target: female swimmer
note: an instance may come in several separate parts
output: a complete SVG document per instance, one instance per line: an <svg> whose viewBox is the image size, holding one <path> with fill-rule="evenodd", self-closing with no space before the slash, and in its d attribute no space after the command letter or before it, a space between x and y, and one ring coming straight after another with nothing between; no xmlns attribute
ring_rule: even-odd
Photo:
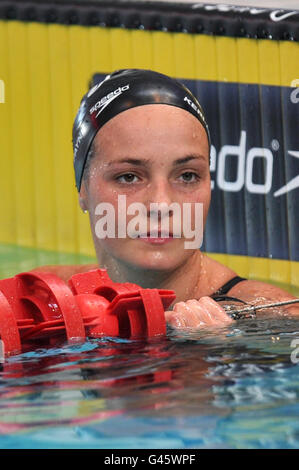
<svg viewBox="0 0 299 470"><path fill-rule="evenodd" d="M73 127L74 163L77 189L79 193L79 203L83 211L88 212L98 264L78 266L46 266L35 270L52 271L67 281L72 274L100 267L106 269L111 279L116 282L133 282L145 288L160 288L171 289L176 292L176 300L172 310L165 313L167 322L177 328L191 327L196 328L206 325L222 325L233 321L221 306L211 297L216 294L225 294L251 304L255 304L294 299L288 292L268 283L240 278L236 272L206 255L198 248L186 248L186 238L184 234L177 238L174 233L174 211L168 212L170 226L168 235L162 232L163 211L154 215L153 203L164 203L169 207L175 202L183 209L183 204L190 203L189 219L192 227L196 227L195 205L200 202L202 209L202 223L204 228L207 217L211 198L211 188L209 163L210 145L209 130L200 104L186 87L170 77L151 71L129 69L115 72L93 87L83 98ZM96 229L99 218L99 204L108 204L115 209L115 234L120 227L119 195L123 197L127 206L140 202L145 209L144 215L148 227L138 237L99 237ZM299 315L298 304L280 309L280 314ZM149 220L155 215L158 224L156 237L150 235ZM264 313L271 314L277 312L268 308ZM128 224L133 217L132 213L126 220Z"/></svg>

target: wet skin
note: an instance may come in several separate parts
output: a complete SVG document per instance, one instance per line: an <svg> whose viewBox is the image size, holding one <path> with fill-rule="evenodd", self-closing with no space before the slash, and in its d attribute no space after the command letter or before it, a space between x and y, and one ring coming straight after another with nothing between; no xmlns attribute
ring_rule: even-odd
<svg viewBox="0 0 299 470"><path fill-rule="evenodd" d="M232 321L220 305L208 297L238 273L207 256L198 249L185 249L186 237L154 240L138 238L98 238L95 228L100 216L95 213L99 203L110 203L115 209L115 227L117 235L119 226L118 211L118 195L126 196L126 207L133 203L142 203L146 209L145 216L149 228L149 220L152 213L150 203L178 203L182 209L184 203L190 203L192 207L190 223L193 229L197 227L194 209L196 203L201 203L203 208L203 225L205 225L211 198L208 139L204 129L198 120L185 110L171 106L158 104L137 107L118 114L100 129L94 140L95 154L82 184L79 196L79 203L82 209L88 211L94 244L99 266L106 269L112 280L116 282L132 282L146 288L158 288L173 289L176 293L176 300L173 309L165 313L168 323L178 328L197 328L206 325L222 325ZM254 303L295 298L288 292L266 283L248 280L238 284L230 290L229 295ZM61 276L85 271L97 267L92 265L70 268L56 267L51 270ZM285 307L280 312L299 315L299 307ZM170 233L172 229L173 216L170 212ZM161 229L161 213L158 219L158 228ZM135 215L131 215L127 219L128 223Z"/></svg>

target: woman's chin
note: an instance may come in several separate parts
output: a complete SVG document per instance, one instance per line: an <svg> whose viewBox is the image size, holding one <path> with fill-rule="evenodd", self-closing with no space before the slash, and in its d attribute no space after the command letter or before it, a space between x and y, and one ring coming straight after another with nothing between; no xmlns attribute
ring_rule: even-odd
<svg viewBox="0 0 299 470"><path fill-rule="evenodd" d="M128 268L133 270L172 271L184 263L190 256L193 250L186 250L180 243L174 242L177 246L169 246L172 244L161 245L149 244L134 240L130 240L129 242L125 242L121 246L113 241L105 244L105 251L109 253L113 258Z"/></svg>
<svg viewBox="0 0 299 470"><path fill-rule="evenodd" d="M186 256L178 257L177 253L173 253L170 257L169 254L161 253L160 251L156 251L151 253L143 253L139 254L135 252L131 257L127 256L121 260L132 269L138 269L146 271L173 271L180 265L184 262Z"/></svg>

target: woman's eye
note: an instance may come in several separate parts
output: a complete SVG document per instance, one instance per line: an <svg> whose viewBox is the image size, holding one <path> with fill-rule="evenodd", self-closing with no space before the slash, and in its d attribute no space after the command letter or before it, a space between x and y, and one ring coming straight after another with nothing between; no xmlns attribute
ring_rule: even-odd
<svg viewBox="0 0 299 470"><path fill-rule="evenodd" d="M182 178L183 178L183 182L187 183L191 183L195 182L199 180L199 176L196 173L192 172L186 172L179 176Z"/></svg>
<svg viewBox="0 0 299 470"><path fill-rule="evenodd" d="M132 183L137 181L138 180L137 176L131 173L127 173L117 177L116 180L121 183ZM136 180L133 179L136 178Z"/></svg>

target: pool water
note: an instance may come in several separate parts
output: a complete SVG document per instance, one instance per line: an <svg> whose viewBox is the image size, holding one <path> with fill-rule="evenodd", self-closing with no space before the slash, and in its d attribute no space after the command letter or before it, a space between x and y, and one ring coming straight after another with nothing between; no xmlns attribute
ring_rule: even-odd
<svg viewBox="0 0 299 470"><path fill-rule="evenodd" d="M274 318L238 321L224 328L179 332L169 328L167 336L145 341L136 341L112 338L92 339L80 345L62 344L57 348L41 349L8 358L0 367L0 448L103 448L107 449L132 448L299 448L299 363L293 361L299 357L291 343L299 339L299 318L278 317ZM47 264L73 264L93 262L93 258L44 251L0 244L0 279ZM299 287L277 284L298 297Z"/></svg>
<svg viewBox="0 0 299 470"><path fill-rule="evenodd" d="M293 340L299 339L299 319L287 317L240 320L224 328L179 332L169 328L167 336L145 341L108 338L90 340L80 345L62 344L59 348L40 349L9 358L0 370L0 448L144 448L299 448L299 362L299 355L291 345Z"/></svg>

